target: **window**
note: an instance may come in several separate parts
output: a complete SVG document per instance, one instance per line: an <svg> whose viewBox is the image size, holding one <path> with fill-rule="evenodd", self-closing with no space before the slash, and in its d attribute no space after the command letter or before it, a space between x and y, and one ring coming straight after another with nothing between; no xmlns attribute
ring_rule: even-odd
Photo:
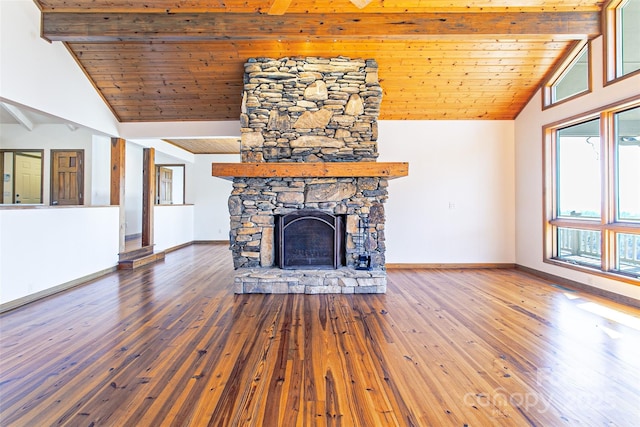
<svg viewBox="0 0 640 427"><path fill-rule="evenodd" d="M601 178L600 145L599 131L600 119L596 119L564 128L558 130L556 136L557 175L557 189L558 217L578 217L599 219L601 202L600 195Z"/></svg>
<svg viewBox="0 0 640 427"><path fill-rule="evenodd" d="M640 99L635 99L565 122L545 127L546 142L545 146L546 178L548 191L545 198L546 225L545 236L545 261L591 271L597 270L603 274L628 278L635 283L640 279Z"/></svg>
<svg viewBox="0 0 640 427"><path fill-rule="evenodd" d="M606 10L606 33L607 81L612 81L625 76L636 73L640 71L640 30L640 0L617 0L610 3Z"/></svg>
<svg viewBox="0 0 640 427"><path fill-rule="evenodd" d="M585 43L580 43L551 77L544 86L544 105L549 106L557 103L589 92L590 88L589 55L589 45Z"/></svg>
<svg viewBox="0 0 640 427"><path fill-rule="evenodd" d="M185 165L162 165L158 164L156 167L156 199L155 204L160 205L181 204L185 203L184 195L185 183Z"/></svg>
<svg viewBox="0 0 640 427"><path fill-rule="evenodd" d="M2 150L0 153L0 172L2 176L2 185L1 204L42 204L42 194L43 150Z"/></svg>
<svg viewBox="0 0 640 427"><path fill-rule="evenodd" d="M616 180L618 197L616 209L618 221L640 221L640 107L631 109L614 114L616 166Z"/></svg>

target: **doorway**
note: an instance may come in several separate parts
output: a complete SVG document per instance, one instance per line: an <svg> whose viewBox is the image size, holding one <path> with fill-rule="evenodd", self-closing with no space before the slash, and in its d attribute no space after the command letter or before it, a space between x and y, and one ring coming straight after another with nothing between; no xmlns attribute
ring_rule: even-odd
<svg viewBox="0 0 640 427"><path fill-rule="evenodd" d="M36 153L15 152L15 180L14 203L21 204L39 204L42 200L42 158Z"/></svg>
<svg viewBox="0 0 640 427"><path fill-rule="evenodd" d="M0 203L4 204L41 204L43 195L42 192L43 150L4 150L0 152L0 172L2 176L2 190Z"/></svg>
<svg viewBox="0 0 640 427"><path fill-rule="evenodd" d="M111 138L111 185L110 204L120 206L120 216L119 249L120 263L153 253L153 206L155 198L155 175L154 170L155 152L154 148L142 148L119 138ZM126 236L134 236L131 240L132 245L127 245ZM125 195L125 187L129 194L134 197L132 201ZM136 221L136 228L131 227L131 221ZM129 180L133 178L136 183L132 185ZM127 207L132 208L131 212L127 212ZM139 179L142 171L141 182ZM141 218L141 223L137 222Z"/></svg>
<svg viewBox="0 0 640 427"><path fill-rule="evenodd" d="M84 205L83 191L84 173L83 167L84 163L84 150L51 150L51 205Z"/></svg>

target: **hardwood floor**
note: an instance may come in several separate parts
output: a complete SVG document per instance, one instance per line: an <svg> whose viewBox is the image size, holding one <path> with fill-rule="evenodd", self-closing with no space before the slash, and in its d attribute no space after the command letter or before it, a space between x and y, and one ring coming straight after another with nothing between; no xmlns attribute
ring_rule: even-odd
<svg viewBox="0 0 640 427"><path fill-rule="evenodd" d="M167 254L165 261L137 270L115 272L96 281L1 315L0 425L5 426L166 426L477 426L640 426L640 311L579 292L564 289L515 270L390 270L387 295L232 295L231 288L233 269L227 245L193 245Z"/></svg>

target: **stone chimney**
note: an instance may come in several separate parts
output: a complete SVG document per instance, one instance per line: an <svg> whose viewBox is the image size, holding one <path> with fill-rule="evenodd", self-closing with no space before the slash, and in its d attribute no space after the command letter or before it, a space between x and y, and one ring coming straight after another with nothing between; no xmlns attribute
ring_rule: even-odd
<svg viewBox="0 0 640 427"><path fill-rule="evenodd" d="M228 164L230 172L224 172L219 165L213 164L213 175L233 175L233 190L228 202L231 219L230 243L236 274L234 292L239 293L380 293L386 291L384 212L389 177L393 177L386 166L377 162L377 122L383 92L378 81L378 67L374 60L363 60L340 57L327 59L306 57L275 59L263 58L251 59L245 64L244 87L241 120L241 164ZM334 269L300 268L284 270L277 267L280 241L285 234L277 229L283 215L315 212L318 216L330 214L345 233L335 246L345 253L339 254L343 264ZM403 171L399 176L406 176L407 164Z"/></svg>

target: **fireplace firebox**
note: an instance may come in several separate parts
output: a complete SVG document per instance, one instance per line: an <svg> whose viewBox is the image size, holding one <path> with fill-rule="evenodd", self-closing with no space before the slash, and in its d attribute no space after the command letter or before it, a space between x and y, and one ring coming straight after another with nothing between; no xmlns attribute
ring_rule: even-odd
<svg viewBox="0 0 640 427"><path fill-rule="evenodd" d="M343 215L336 215L314 210L301 210L289 214L276 216L276 263L282 269L325 268L337 269L345 264L344 240L345 236L345 219Z"/></svg>

